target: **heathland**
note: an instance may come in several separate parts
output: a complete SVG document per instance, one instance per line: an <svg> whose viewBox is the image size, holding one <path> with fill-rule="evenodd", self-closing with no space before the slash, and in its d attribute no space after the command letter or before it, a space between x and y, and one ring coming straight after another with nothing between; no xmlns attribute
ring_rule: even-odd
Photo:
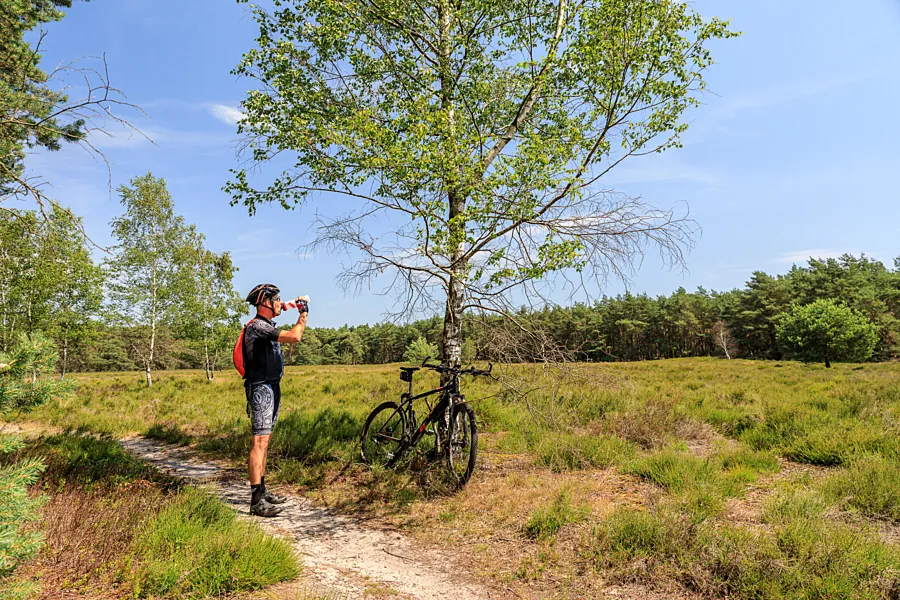
<svg viewBox="0 0 900 600"><path fill-rule="evenodd" d="M401 528L425 543L452 549L471 570L528 597L593 597L614 585L698 597L767 598L896 598L900 591L900 366L893 364L836 364L833 368L789 362L704 359L573 365L565 373L540 365L512 365L499 370L500 381L465 380L463 391L479 417L481 459L472 481L462 492L448 492L424 461L414 460L391 472L368 470L358 462L358 436L370 408L403 392L396 365L289 367L283 382L283 406L270 451L270 477L281 486L303 493L337 510L362 514L376 524ZM250 444L241 383L235 373L220 374L210 384L201 371L169 371L148 389L140 373L77 374L77 392L39 408L25 418L50 426L113 437L139 432L241 465ZM416 390L435 384L433 374L418 374Z"/></svg>

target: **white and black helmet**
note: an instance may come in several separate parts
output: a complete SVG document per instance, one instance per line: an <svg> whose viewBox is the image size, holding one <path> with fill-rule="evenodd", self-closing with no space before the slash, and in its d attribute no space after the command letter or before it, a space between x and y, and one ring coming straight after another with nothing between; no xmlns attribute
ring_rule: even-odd
<svg viewBox="0 0 900 600"><path fill-rule="evenodd" d="M256 286L250 291L245 300L245 301L254 306L258 306L267 300L279 295L280 291L278 287L273 284L264 283Z"/></svg>

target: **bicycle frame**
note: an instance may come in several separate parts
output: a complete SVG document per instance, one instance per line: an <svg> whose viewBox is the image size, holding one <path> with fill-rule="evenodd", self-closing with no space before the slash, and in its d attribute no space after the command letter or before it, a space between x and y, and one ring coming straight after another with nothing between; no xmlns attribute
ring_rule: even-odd
<svg viewBox="0 0 900 600"><path fill-rule="evenodd" d="M409 383L409 390L401 396L401 402L397 410L402 414L411 414L414 418L415 414L412 408L414 401L441 393L440 399L419 425L415 420L409 426L413 429L394 458L395 462L408 449L417 445L421 440L430 424L437 422L438 418L444 411L452 409L456 398L460 397L459 390L459 377L454 377L446 384L437 388L416 395L412 395L413 380L411 375ZM442 442L437 440L438 445Z"/></svg>

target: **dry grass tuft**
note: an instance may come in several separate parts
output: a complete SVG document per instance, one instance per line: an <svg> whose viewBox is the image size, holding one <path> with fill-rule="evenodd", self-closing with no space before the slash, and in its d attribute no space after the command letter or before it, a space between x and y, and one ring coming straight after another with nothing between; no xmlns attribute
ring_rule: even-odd
<svg viewBox="0 0 900 600"><path fill-rule="evenodd" d="M131 567L123 560L132 542L134 533L145 521L155 515L164 495L157 485L144 481L136 481L121 485L111 493L97 489L90 491L69 485L54 492L43 507L40 527L46 537L46 542L37 558L21 568L21 577L39 580L42 590L40 599L58 599L62 593L77 595L84 593L93 598L127 597L127 590L118 591L118 585Z"/></svg>

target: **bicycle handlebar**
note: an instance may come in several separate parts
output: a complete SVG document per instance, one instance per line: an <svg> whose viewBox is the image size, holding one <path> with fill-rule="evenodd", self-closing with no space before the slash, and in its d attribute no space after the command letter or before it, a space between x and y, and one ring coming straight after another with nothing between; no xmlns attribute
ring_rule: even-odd
<svg viewBox="0 0 900 600"><path fill-rule="evenodd" d="M438 372L459 375L490 376L493 367L493 363L489 363L489 367L486 371L473 368L463 369L460 366L452 367L442 364L428 364L428 360L432 359L429 355L421 364L422 367L431 369Z"/></svg>

